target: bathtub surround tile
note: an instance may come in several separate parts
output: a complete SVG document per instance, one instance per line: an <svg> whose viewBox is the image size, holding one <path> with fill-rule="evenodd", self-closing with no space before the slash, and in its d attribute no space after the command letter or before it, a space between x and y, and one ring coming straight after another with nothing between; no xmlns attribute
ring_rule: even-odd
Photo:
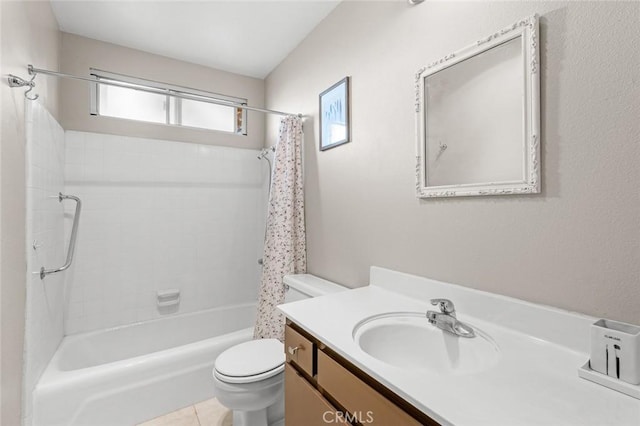
<svg viewBox="0 0 640 426"><path fill-rule="evenodd" d="M64 274L48 275L44 281L39 278L40 267L52 268L60 266L64 263L66 254L65 213L67 206L59 202L57 194L65 191L64 184L65 146L64 131L49 112L39 102L27 103L26 180L27 184L26 213L26 257L27 261L26 294L26 310L24 355L23 415L26 423L30 422L32 411L32 392L38 380L54 353L64 335ZM78 306L74 304L73 315L79 315ZM37 248L33 248L35 240ZM77 155L72 161L77 161Z"/></svg>
<svg viewBox="0 0 640 426"><path fill-rule="evenodd" d="M175 288L181 290L181 302L176 312L183 313L256 300L260 271L257 261L262 255L268 170L267 163L257 159L257 151L195 144L71 131L66 131L66 191L82 197L83 205L75 262L67 276L67 303L74 303L73 309L69 309L65 321L65 332L70 334L154 319L162 316L156 305L156 290Z"/></svg>

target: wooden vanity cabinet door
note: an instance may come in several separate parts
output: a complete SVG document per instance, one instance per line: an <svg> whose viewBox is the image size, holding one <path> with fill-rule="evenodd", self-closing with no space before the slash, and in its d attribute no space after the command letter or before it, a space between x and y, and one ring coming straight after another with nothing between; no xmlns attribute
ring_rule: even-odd
<svg viewBox="0 0 640 426"><path fill-rule="evenodd" d="M285 412L286 426L313 426L342 425L350 426L350 424L344 421L344 416L337 413L337 411L330 403L289 364L285 364Z"/></svg>
<svg viewBox="0 0 640 426"><path fill-rule="evenodd" d="M324 390L350 413L366 419L367 426L381 426L400 425L404 426L421 425L418 421L392 402L351 373L322 351L318 351L317 383Z"/></svg>
<svg viewBox="0 0 640 426"><path fill-rule="evenodd" d="M295 363L298 367L312 377L315 373L313 366L314 349L315 351L314 343L292 328L288 325L285 326L285 344L286 362Z"/></svg>

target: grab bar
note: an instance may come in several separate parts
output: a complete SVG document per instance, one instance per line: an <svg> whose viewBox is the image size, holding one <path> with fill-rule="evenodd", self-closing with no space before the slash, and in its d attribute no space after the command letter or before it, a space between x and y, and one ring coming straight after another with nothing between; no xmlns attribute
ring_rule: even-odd
<svg viewBox="0 0 640 426"><path fill-rule="evenodd" d="M69 268L72 262L74 253L78 226L81 210L81 201L78 197L71 195L64 195L60 192L58 196L60 202L66 199L70 199L76 202L75 214L70 237L66 260L65 264L63 266L56 269L52 269L46 270L43 266L40 271L40 277L42 281L47 275L63 271Z"/></svg>

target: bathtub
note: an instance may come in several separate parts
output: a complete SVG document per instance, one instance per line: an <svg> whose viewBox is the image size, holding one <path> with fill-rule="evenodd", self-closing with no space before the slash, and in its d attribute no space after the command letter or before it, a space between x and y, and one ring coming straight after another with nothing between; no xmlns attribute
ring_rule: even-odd
<svg viewBox="0 0 640 426"><path fill-rule="evenodd" d="M211 372L215 358L228 347L251 339L255 313L255 304L251 303L180 315L104 330L73 335L64 338L34 390L34 426L121 426L132 425L212 397L213 387Z"/></svg>

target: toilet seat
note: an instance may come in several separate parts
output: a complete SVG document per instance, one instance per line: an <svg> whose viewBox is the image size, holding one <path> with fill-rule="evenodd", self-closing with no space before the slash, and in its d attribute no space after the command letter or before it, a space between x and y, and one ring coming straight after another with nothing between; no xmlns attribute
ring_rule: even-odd
<svg viewBox="0 0 640 426"><path fill-rule="evenodd" d="M214 375L221 381L228 383L250 383L264 380L277 375L283 371L285 362L284 345L278 339L259 339L243 343L230 348L225 351L217 357L214 367Z"/></svg>

